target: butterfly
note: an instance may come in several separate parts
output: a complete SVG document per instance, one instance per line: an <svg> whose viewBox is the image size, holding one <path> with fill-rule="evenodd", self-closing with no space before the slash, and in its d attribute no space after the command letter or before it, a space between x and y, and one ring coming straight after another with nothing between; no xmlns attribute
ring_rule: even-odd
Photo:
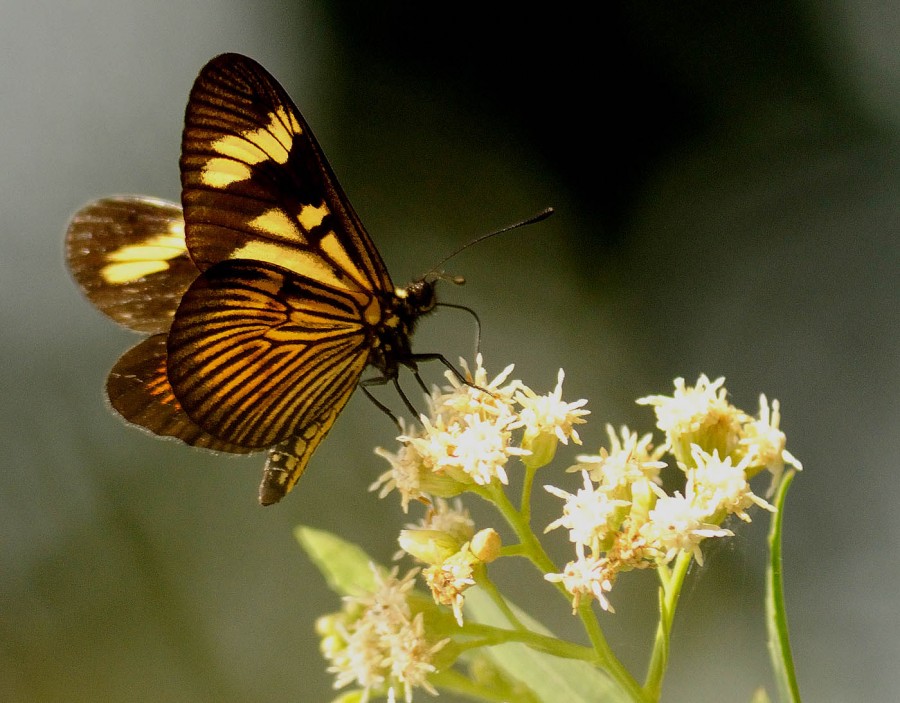
<svg viewBox="0 0 900 703"><path fill-rule="evenodd" d="M417 361L444 357L411 352L410 338L418 320L436 307L435 277L427 276L403 288L395 288L383 260L337 180L309 126L284 89L258 62L231 52L208 61L197 77L187 103L180 161L182 205L142 196L109 197L89 203L72 217L66 235L67 265L86 297L106 315L134 331L151 334L119 359L108 376L106 391L111 407L128 422L194 446L228 453L268 452L258 499L264 506L277 502L292 489L370 365L379 375L362 383L396 383L400 367L415 369Z"/></svg>

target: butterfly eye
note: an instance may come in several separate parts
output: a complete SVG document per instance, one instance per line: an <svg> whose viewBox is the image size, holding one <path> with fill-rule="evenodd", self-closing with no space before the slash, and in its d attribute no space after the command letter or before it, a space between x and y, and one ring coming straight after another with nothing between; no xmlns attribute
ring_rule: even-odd
<svg viewBox="0 0 900 703"><path fill-rule="evenodd" d="M423 280L417 280L410 284L406 289L406 298L408 301L410 309L417 314L423 314L431 311L435 308L437 301L434 282Z"/></svg>

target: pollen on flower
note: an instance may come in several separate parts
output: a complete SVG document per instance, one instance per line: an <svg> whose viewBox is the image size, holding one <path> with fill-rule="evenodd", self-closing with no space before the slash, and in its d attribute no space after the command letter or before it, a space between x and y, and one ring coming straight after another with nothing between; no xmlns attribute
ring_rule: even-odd
<svg viewBox="0 0 900 703"><path fill-rule="evenodd" d="M436 603L452 607L454 615L460 627L463 623L464 591L476 583L475 577L477 569L499 556L501 541L499 536L493 529L488 528L475 532L473 521L458 501L452 508L447 501L440 500L417 525L411 525L401 531L399 542L402 550L427 566L422 573Z"/></svg>
<svg viewBox="0 0 900 703"><path fill-rule="evenodd" d="M659 563L668 563L681 551L688 551L692 553L698 564L702 566L703 560L700 544L704 539L711 537L721 537L734 535L731 531L704 521L705 509L697 504L689 482L683 495L679 493L669 496L653 484L650 485L658 492L658 499L654 507L649 513L648 520L640 528L640 534L646 540L648 547L657 553Z"/></svg>
<svg viewBox="0 0 900 703"><path fill-rule="evenodd" d="M540 435L554 435L562 444L567 444L570 437L575 444L582 444L574 425L585 423L584 415L591 414L585 407L587 399L582 399L569 403L562 400L562 386L565 375L561 368L558 373L557 385L553 391L545 395L538 395L528 387L523 386L515 395L515 399L521 408L519 412L519 424L525 428L525 438L523 442L525 446Z"/></svg>
<svg viewBox="0 0 900 703"><path fill-rule="evenodd" d="M379 447L375 449L375 453L388 461L392 467L368 487L370 491L379 491L379 497L383 498L396 489L400 495L402 510L407 513L410 501L418 501L428 504L436 497L452 497L462 492L467 487L455 478L434 469L434 457L427 453L423 454L423 447L421 435L413 430L408 430L399 438L402 443L401 448L395 453ZM434 449L427 441L424 447Z"/></svg>
<svg viewBox="0 0 900 703"><path fill-rule="evenodd" d="M449 419L440 415L432 421L423 417L423 429L421 437L403 437L418 453L433 472L446 474L458 481L486 485L496 480L503 484L509 483L505 468L508 458L527 454L527 451L513 445L509 427L513 418L480 415L472 413Z"/></svg>
<svg viewBox="0 0 900 703"><path fill-rule="evenodd" d="M545 574L544 578L550 582L559 582L573 597L573 613L577 611L582 600L596 598L602 609L608 612L615 612L606 595L612 588L614 575L610 575L607 571L607 559L591 556L586 556L579 552L577 560L568 562L562 572Z"/></svg>
<svg viewBox="0 0 900 703"><path fill-rule="evenodd" d="M507 381L515 366L510 364L499 374L490 380L483 366L482 354L477 354L475 371L471 371L465 359L459 359L467 382L463 384L456 375L449 371L444 374L450 384L442 389L434 389L429 400L430 411L429 416L433 419L440 416L458 417L473 414L486 417L493 417L501 425L507 420L513 422L515 413L513 398L517 390L524 385L517 379Z"/></svg>
<svg viewBox="0 0 900 703"><path fill-rule="evenodd" d="M402 550L424 564L430 565L439 564L460 550L475 534L474 522L458 500L453 507L446 501L439 498L435 504L418 524L407 525L406 529L402 530L398 540Z"/></svg>
<svg viewBox="0 0 900 703"><path fill-rule="evenodd" d="M387 494L396 489L400 495L402 508L404 513L408 512L409 501L428 498L422 487L423 467L420 455L410 445L402 445L398 452L394 453L379 447L375 448L375 453L390 462L391 468L385 472L374 482L369 487L370 492L378 490L379 498L384 498Z"/></svg>
<svg viewBox="0 0 900 703"><path fill-rule="evenodd" d="M451 607L458 625L463 626L463 619L464 591L475 584L474 571L474 565L478 562L472 556L466 544L466 549L462 550L441 563L423 569L423 576L432 593L435 602Z"/></svg>
<svg viewBox="0 0 900 703"><path fill-rule="evenodd" d="M475 524L470 515L468 510L464 508L461 501L457 499L452 504L446 500L439 498L421 521L419 527L448 533L458 539L460 543L470 540L475 532Z"/></svg>
<svg viewBox="0 0 900 703"><path fill-rule="evenodd" d="M580 455L568 472L581 471L584 486L572 494L548 484L545 490L565 501L561 515L545 529L566 528L576 556L560 574L547 574L544 578L561 584L572 596L575 609L583 598L596 598L604 609L611 610L607 596L620 573L632 570L662 567L685 552L702 565L701 545L704 539L734 535L720 525L730 514L750 522L749 508L755 505L770 512L776 509L752 491L748 482L754 473L767 467L777 478L788 463L800 466L786 450L777 401L770 406L762 395L758 421L728 402L723 377L712 381L702 374L693 388L681 378L676 379L673 396L648 396L637 401L654 407L658 426L667 435L664 445L655 447L650 433L640 436L623 425L618 433L608 424L609 447L594 455ZM670 451L686 479L683 491L670 495L663 490L660 472L667 464L661 458ZM528 397L527 391L519 390L517 397Z"/></svg>
<svg viewBox="0 0 900 703"><path fill-rule="evenodd" d="M386 695L390 701L396 701L399 694L407 703L411 703L414 688L422 688L435 696L438 692L426 678L435 671L434 656L449 640L431 641L426 637L422 612L413 617L406 595L412 589L415 570L398 579L396 569L386 576L373 567L377 584L375 592L357 597L345 597L342 613L320 620L318 628L323 637L323 653L330 662L329 672L335 674L334 688L338 689L354 682L363 689L363 700L367 701L372 693Z"/></svg>
<svg viewBox="0 0 900 703"><path fill-rule="evenodd" d="M519 380L511 379L512 364L490 380L479 355L473 371L460 359L467 383L448 371L446 375L449 385L433 389L428 398L428 414L419 418L420 426L404 430L398 438L404 447L395 453L379 448L375 452L390 462L392 468L380 476L370 489L380 491L381 498L395 489L400 493L404 512L413 500L428 502L434 497L451 497L473 487L510 483L507 467L510 458L519 457L531 469L551 459L557 442L580 441L574 426L584 422L584 399L569 404L561 399L564 373L560 370L555 391L540 397Z"/></svg>

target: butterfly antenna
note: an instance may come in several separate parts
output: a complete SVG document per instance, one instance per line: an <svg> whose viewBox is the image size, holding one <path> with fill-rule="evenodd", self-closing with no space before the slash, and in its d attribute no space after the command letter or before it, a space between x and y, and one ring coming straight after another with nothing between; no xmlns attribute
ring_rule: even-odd
<svg viewBox="0 0 900 703"><path fill-rule="evenodd" d="M477 237L458 248L435 265L425 277L436 276L440 277L440 269L447 261L456 256L466 249L474 245L496 236L514 229L529 225L534 224L550 217L554 212L553 207L549 207L528 218L497 230ZM462 282L462 279L450 279L456 282Z"/></svg>

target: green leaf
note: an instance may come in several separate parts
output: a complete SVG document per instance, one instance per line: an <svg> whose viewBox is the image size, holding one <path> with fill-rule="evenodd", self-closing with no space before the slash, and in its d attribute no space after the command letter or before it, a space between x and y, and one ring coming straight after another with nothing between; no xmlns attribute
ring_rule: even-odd
<svg viewBox="0 0 900 703"><path fill-rule="evenodd" d="M628 701L626 697L615 683L602 672L586 662L556 657L532 649L524 644L512 642L487 648L483 651L506 675L524 683L542 703L590 703ZM509 623L501 611L481 588L472 588L466 592L465 606L467 618L483 624L498 627L508 627ZM511 606L519 620L529 629L542 634L553 636L546 628L516 607Z"/></svg>
<svg viewBox="0 0 900 703"><path fill-rule="evenodd" d="M773 672L780 699L785 703L800 703L800 696L791 653L783 589L781 540L784 510L788 488L795 475L795 471L788 471L784 475L776 493L774 505L778 511L772 516L768 539L770 556L766 577L766 614L768 637L768 646L773 668Z"/></svg>
<svg viewBox="0 0 900 703"><path fill-rule="evenodd" d="M340 595L356 595L374 590L376 585L371 565L375 563L360 547L344 540L329 532L305 526L298 526L294 532L295 537L306 553L323 575L329 587Z"/></svg>

